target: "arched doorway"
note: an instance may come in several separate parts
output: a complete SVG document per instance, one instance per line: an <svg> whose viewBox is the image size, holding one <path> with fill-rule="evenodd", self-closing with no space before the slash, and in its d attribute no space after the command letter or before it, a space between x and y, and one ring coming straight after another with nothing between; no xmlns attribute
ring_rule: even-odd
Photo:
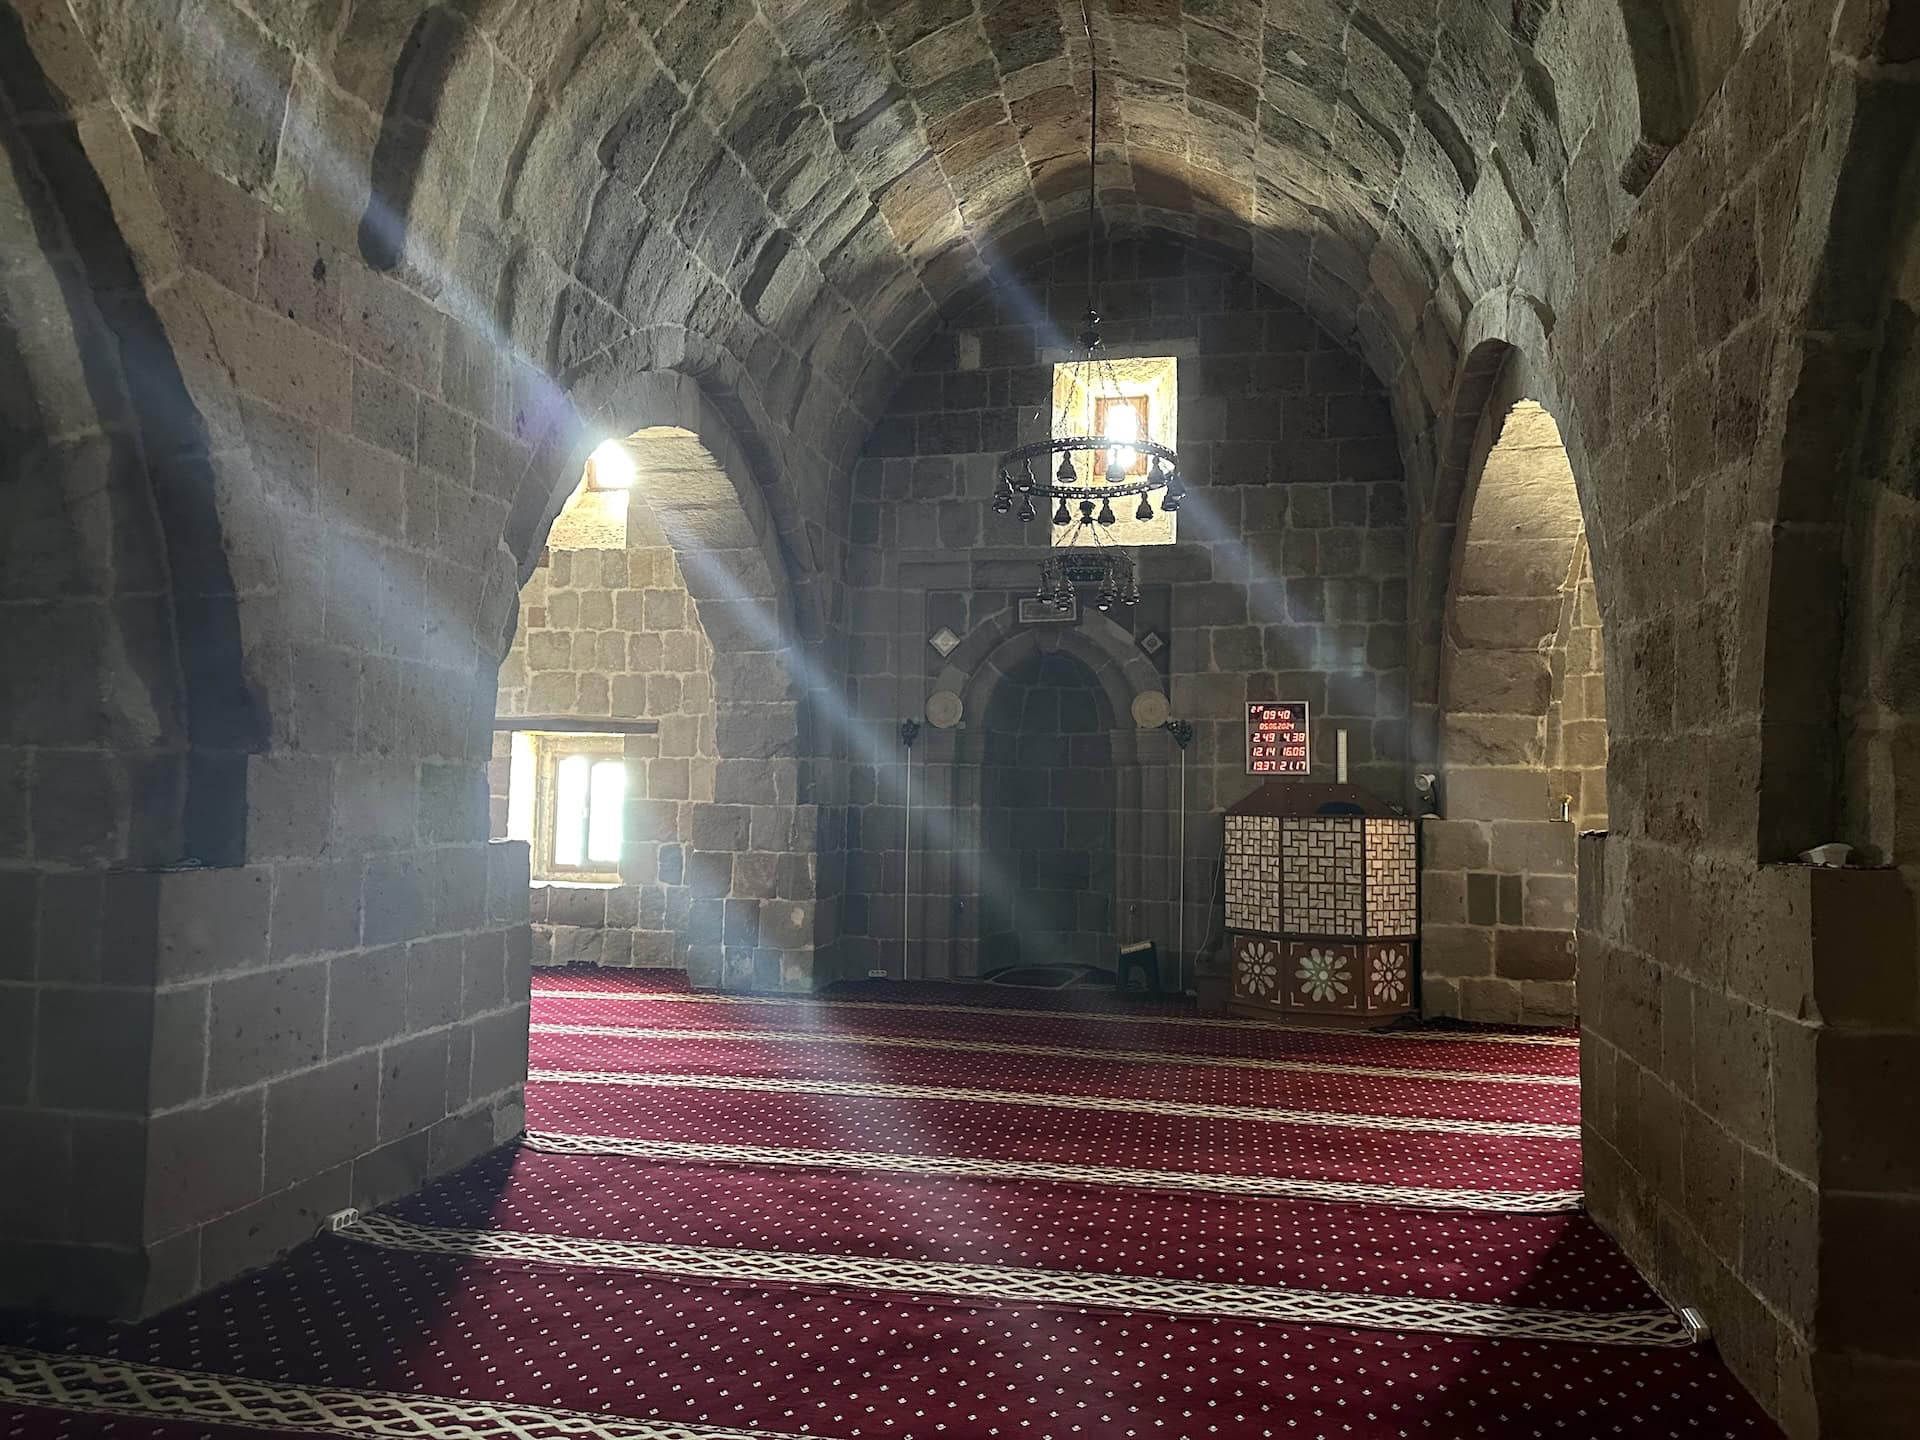
<svg viewBox="0 0 1920 1440"><path fill-rule="evenodd" d="M497 729L563 736L520 765L551 776L526 828L535 844L534 871L548 870L545 921L535 896L536 960L684 967L696 988L807 989L816 984L814 836L802 822L800 686L785 562L740 444L691 378L667 372L631 373L615 367L579 381L574 398L599 413L600 446L587 436L548 483L544 545L525 557L521 614L501 672ZM604 772L608 794L624 782L619 838L592 854L592 819L571 814L584 827L578 879L558 878L550 845L543 868L541 816L551 830L559 801L557 763L575 760L574 798ZM495 747L495 833L512 823L513 741Z"/></svg>
<svg viewBox="0 0 1920 1440"><path fill-rule="evenodd" d="M1542 404L1524 397L1489 415L1477 451L1483 457L1462 507L1442 641L1439 700L1440 819L1426 822L1423 1006L1431 1013L1486 1020L1564 1022L1574 1015L1577 834L1606 826L1607 735L1601 617L1578 492L1557 424Z"/></svg>
<svg viewBox="0 0 1920 1440"><path fill-rule="evenodd" d="M612 442L596 451L561 511L522 591L518 624L500 672L489 788L492 834L529 843L534 963L685 968L694 883L689 864L697 808L713 805L717 759L713 706L713 648L687 589L681 564L645 497L633 489L635 461L630 445Z"/></svg>

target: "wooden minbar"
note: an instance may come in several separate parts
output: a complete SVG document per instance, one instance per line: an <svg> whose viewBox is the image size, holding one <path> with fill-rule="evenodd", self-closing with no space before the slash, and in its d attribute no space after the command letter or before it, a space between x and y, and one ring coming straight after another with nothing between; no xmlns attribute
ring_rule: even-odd
<svg viewBox="0 0 1920 1440"><path fill-rule="evenodd" d="M1418 892L1416 822L1355 785L1270 781L1227 810L1225 818L1225 905L1231 980L1231 1008L1242 1013L1338 1025L1377 1025L1414 1009Z"/></svg>

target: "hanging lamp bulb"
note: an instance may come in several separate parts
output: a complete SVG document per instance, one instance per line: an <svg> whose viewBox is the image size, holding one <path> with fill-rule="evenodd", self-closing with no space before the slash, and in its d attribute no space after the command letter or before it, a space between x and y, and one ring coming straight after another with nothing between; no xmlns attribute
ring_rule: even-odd
<svg viewBox="0 0 1920 1440"><path fill-rule="evenodd" d="M1030 494L1024 501L1018 515L1019 520L1023 523L1031 523L1036 517L1036 512Z"/></svg>
<svg viewBox="0 0 1920 1440"><path fill-rule="evenodd" d="M1099 593L1096 607L1103 612L1110 610L1115 602L1115 593L1109 586L1103 586Z"/></svg>
<svg viewBox="0 0 1920 1440"><path fill-rule="evenodd" d="M1080 504L1080 515L1083 522L1092 522L1094 515L1094 502L1090 499L1081 499Z"/></svg>
<svg viewBox="0 0 1920 1440"><path fill-rule="evenodd" d="M1015 487L1021 494L1030 494L1036 484L1031 460L1023 462L1021 475L1015 482Z"/></svg>
<svg viewBox="0 0 1920 1440"><path fill-rule="evenodd" d="M992 507L996 514L1005 515L1011 510L1013 490L1010 480L1006 472L1002 471L992 499Z"/></svg>
<svg viewBox="0 0 1920 1440"><path fill-rule="evenodd" d="M1065 499L1061 498L1052 519L1055 526L1063 527L1071 523L1071 516Z"/></svg>
<svg viewBox="0 0 1920 1440"><path fill-rule="evenodd" d="M1146 494L1142 492L1134 516L1137 521L1144 522L1151 521L1154 514L1152 506Z"/></svg>
<svg viewBox="0 0 1920 1440"><path fill-rule="evenodd" d="M1103 498L1097 521L1101 526L1111 526L1116 523L1116 517L1109 499Z"/></svg>
<svg viewBox="0 0 1920 1440"><path fill-rule="evenodd" d="M1073 483L1077 481L1077 473L1072 461L1071 452L1063 452L1061 461L1055 476L1061 483Z"/></svg>
<svg viewBox="0 0 1920 1440"><path fill-rule="evenodd" d="M1161 503L1162 512L1178 512L1185 497L1185 486L1179 469L1175 467L1168 475L1165 490Z"/></svg>
<svg viewBox="0 0 1920 1440"><path fill-rule="evenodd" d="M1119 483L1126 479L1128 472L1127 467L1124 462L1112 456L1111 451L1105 472L1108 482Z"/></svg>

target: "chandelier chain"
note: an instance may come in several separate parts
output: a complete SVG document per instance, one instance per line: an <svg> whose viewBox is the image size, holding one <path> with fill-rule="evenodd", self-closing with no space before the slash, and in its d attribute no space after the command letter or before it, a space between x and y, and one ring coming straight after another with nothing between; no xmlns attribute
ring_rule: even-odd
<svg viewBox="0 0 1920 1440"><path fill-rule="evenodd" d="M1097 173L1101 75L1092 22L1092 0L1078 0L1088 51L1090 105L1087 148L1086 327L1080 338L1081 357L1056 367L1052 429L1047 439L1016 444L1001 455L990 508L1028 525L1042 518L1035 499L1059 501L1050 516L1056 549L1081 552L1077 558L1055 557L1043 563L1038 598L1071 610L1077 584L1097 584L1100 609L1137 603L1139 590L1131 559L1120 551L1125 539L1113 528L1122 523L1111 502L1123 498L1138 499L1130 519L1141 524L1155 519L1155 498L1166 515L1179 510L1186 491L1174 448L1152 439L1151 396L1129 397L1123 388L1122 370L1101 348L1095 248L1099 238Z"/></svg>
<svg viewBox="0 0 1920 1440"><path fill-rule="evenodd" d="M1097 313L1094 256L1097 205L1096 200L1097 138L1099 116L1099 66L1094 45L1089 0L1081 0L1082 19L1087 41L1090 76L1089 157L1087 192L1087 222L1086 283L1089 308Z"/></svg>

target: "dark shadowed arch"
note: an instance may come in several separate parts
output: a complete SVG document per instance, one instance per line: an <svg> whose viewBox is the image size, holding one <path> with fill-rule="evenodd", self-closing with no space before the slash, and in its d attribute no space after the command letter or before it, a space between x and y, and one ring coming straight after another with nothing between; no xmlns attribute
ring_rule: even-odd
<svg viewBox="0 0 1920 1440"><path fill-rule="evenodd" d="M32 233L10 237L8 252L33 259L9 288L21 310L0 316L0 340L22 429L39 437L0 455L12 517L0 526L22 549L0 558L0 596L36 607L36 622L13 628L19 656L18 694L0 710L16 718L13 742L41 748L50 771L69 747L104 747L109 757L84 784L78 775L46 776L105 807L85 817L121 842L118 854L94 857L139 865L185 860L237 864L247 848L246 755L266 744L265 708L244 674L235 584L217 500L209 436L69 104L36 60L36 46L65 45L68 60L84 52L68 21L46 15L31 38L14 9L0 10L0 87L8 114L0 139ZM126 131L107 129L92 143L133 148Z"/></svg>
<svg viewBox="0 0 1920 1440"><path fill-rule="evenodd" d="M406 250L413 202L448 82L472 34L467 22L445 5L435 4L418 18L399 52L371 159L369 200L359 228L359 252L374 269L390 270L398 266Z"/></svg>
<svg viewBox="0 0 1920 1440"><path fill-rule="evenodd" d="M1920 116L1912 80L1883 82L1852 72L1832 82L1826 97L1833 143L1823 164L1810 153L1805 183L1825 204L1802 204L1800 242L1816 257L1805 327L1795 338L1781 449L1781 475L1766 592L1761 724L1758 859L1778 861L1837 837L1881 860L1920 858L1920 837L1913 824L1913 763L1906 716L1920 709L1900 620L1913 603L1907 538L1915 449L1909 428L1918 385L1913 257L1920 247ZM1890 23L1886 34L1869 38L1870 57L1912 59Z"/></svg>

